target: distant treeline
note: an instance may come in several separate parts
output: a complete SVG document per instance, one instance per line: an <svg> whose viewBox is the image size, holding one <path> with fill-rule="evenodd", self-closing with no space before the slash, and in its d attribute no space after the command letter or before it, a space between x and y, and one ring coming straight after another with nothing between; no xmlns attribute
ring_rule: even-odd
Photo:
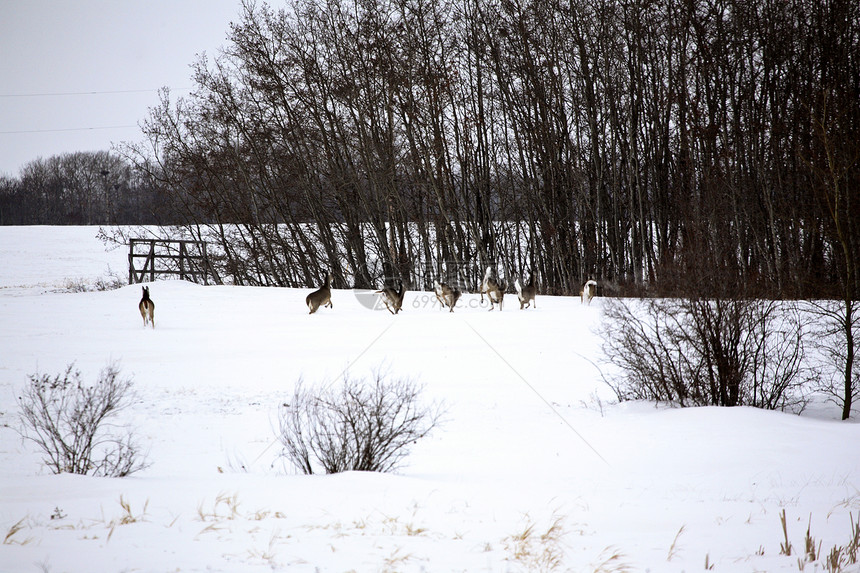
<svg viewBox="0 0 860 573"><path fill-rule="evenodd" d="M358 0L289 0L283 10L248 1L221 54L195 63L193 95L175 100L166 91L143 124L146 139L120 150L150 191L160 193L170 217L196 237L217 241L225 254L224 268L236 283L308 286L331 270L337 286L373 287L389 276L424 286L414 261L422 260L440 277L464 265L495 265L504 276L535 269L542 293L575 293L587 278L596 278L607 292L722 295L735 293L774 297L859 296L860 287L860 2L853 0Z"/></svg>
<svg viewBox="0 0 860 573"><path fill-rule="evenodd" d="M70 225L125 224L156 224L171 217L163 209L169 204L163 197L164 190L150 182L132 167L131 163L119 156L106 151L69 153L31 161L22 168L18 178L0 177L0 225Z"/></svg>

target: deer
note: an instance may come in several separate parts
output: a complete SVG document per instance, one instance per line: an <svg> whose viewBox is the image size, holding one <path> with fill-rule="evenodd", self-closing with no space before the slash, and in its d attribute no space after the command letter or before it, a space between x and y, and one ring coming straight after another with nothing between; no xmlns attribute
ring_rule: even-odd
<svg viewBox="0 0 860 573"><path fill-rule="evenodd" d="M397 291L392 287L385 287L378 291L376 291L376 294L382 294L381 298L386 307L391 313L396 315L401 310L405 291L402 280L398 280L399 287Z"/></svg>
<svg viewBox="0 0 860 573"><path fill-rule="evenodd" d="M138 307L143 320L143 326L146 327L149 322L154 330L154 302L150 299L149 288L143 285L142 290L142 297L139 303Z"/></svg>
<svg viewBox="0 0 860 573"><path fill-rule="evenodd" d="M452 288L445 283L440 283L439 281L435 281L434 286L435 294L438 301L443 309L446 306L450 308L450 312L453 312L456 304L461 295L461 291L455 287Z"/></svg>
<svg viewBox="0 0 860 573"><path fill-rule="evenodd" d="M591 301L596 294L598 283L594 280L588 280L583 286L580 293L581 303L586 303L590 306Z"/></svg>
<svg viewBox="0 0 860 573"><path fill-rule="evenodd" d="M492 273L492 267L487 267L480 291L481 295L481 300L483 303L483 295L486 293L491 305L489 310L492 311L497 303L500 311L502 310L504 294L507 287L505 283L499 283L491 277Z"/></svg>
<svg viewBox="0 0 860 573"><path fill-rule="evenodd" d="M524 286L520 283L519 279L516 279L515 286L520 304L520 309L529 308L536 308L536 294L537 290L535 285L534 272L530 270L528 283Z"/></svg>
<svg viewBox="0 0 860 573"><path fill-rule="evenodd" d="M306 298L306 304L309 309L309 314L315 313L321 306L333 308L333 305L331 301L331 291L332 275L328 272L324 284L318 289L310 293Z"/></svg>

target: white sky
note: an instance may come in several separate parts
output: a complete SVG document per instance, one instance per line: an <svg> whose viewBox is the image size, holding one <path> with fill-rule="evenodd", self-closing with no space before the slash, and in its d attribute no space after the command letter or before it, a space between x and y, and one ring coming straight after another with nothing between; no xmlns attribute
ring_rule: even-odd
<svg viewBox="0 0 860 573"><path fill-rule="evenodd" d="M239 21L242 0L0 0L0 175L18 176L23 165L39 157L48 157L66 152L110 150L112 143L142 140L138 123L146 117L148 109L158 103L158 89L167 85L174 95L185 95L192 86L190 66L200 52L214 57L220 47L226 45L230 22Z"/></svg>

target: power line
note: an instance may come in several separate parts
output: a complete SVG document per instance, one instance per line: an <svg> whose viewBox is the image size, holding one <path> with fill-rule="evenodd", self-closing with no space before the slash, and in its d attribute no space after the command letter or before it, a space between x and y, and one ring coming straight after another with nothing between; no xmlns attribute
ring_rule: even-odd
<svg viewBox="0 0 860 573"><path fill-rule="evenodd" d="M59 132L89 131L94 130L127 129L139 127L135 124L129 125L105 126L52 129L23 130L5 131L0 131L0 135L19 134L52 133Z"/></svg>
<svg viewBox="0 0 860 573"><path fill-rule="evenodd" d="M130 94L131 93L151 93L158 92L160 88L155 89L120 90L91 91L71 92L55 92L33 93L11 94L0 94L0 98L13 98L36 97L50 97L92 95ZM182 88L174 91L187 91L191 88Z"/></svg>

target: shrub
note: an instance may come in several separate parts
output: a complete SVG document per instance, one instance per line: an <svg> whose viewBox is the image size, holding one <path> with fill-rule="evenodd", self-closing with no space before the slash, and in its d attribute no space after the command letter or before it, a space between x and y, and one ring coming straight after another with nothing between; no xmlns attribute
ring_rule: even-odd
<svg viewBox="0 0 860 573"><path fill-rule="evenodd" d="M642 399L673 402L683 406L733 406L746 405L770 409L800 410L805 406L804 387L816 375L805 367L805 352L802 323L797 309L792 304L742 299L648 299L638 303L610 300L604 306L603 348L605 359L618 369L619 374L611 383L620 399Z"/></svg>
<svg viewBox="0 0 860 573"><path fill-rule="evenodd" d="M112 363L102 370L95 384L88 385L82 380L80 372L69 365L64 373L52 377L46 374L30 376L28 385L19 399L19 414L22 425L21 433L24 438L36 443L45 455L43 463L56 474L63 473L115 477L124 477L147 466L130 430L117 433L118 427L114 423L116 416L133 400L132 381L119 377L119 368Z"/></svg>
<svg viewBox="0 0 860 573"><path fill-rule="evenodd" d="M284 404L279 411L279 440L284 448L282 454L292 465L304 474L316 474L320 470L328 474L350 471L392 472L397 468L413 444L430 433L440 423L441 407L435 404L424 406L419 403L421 387L408 379L389 380L377 373L369 383L345 376L342 386L335 388L309 389L299 380L289 404Z"/></svg>

